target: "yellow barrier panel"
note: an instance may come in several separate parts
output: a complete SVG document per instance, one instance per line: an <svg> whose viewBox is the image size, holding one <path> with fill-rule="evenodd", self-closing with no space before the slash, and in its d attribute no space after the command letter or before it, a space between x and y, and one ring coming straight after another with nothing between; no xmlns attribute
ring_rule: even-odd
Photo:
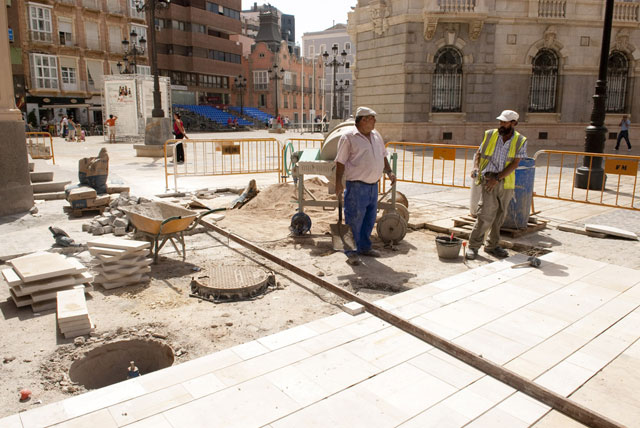
<svg viewBox="0 0 640 428"><path fill-rule="evenodd" d="M462 188L469 188L472 182L469 175L473 167L473 157L479 146L444 144L437 144L410 142L390 142L386 144L388 154L397 153L398 157L396 172L396 177L399 182L403 182ZM383 181L383 191L386 191L386 175Z"/></svg>
<svg viewBox="0 0 640 428"><path fill-rule="evenodd" d="M51 134L47 132L25 132L28 152L32 159L52 159L53 164L55 164L53 141Z"/></svg>
<svg viewBox="0 0 640 428"><path fill-rule="evenodd" d="M268 173L281 173L281 144L277 139L271 138L264 139L199 139L167 140L164 145L165 183L168 191L169 176L173 176L175 191L177 191L177 177L198 176L211 176ZM173 161L170 169L168 157L176 157L177 143L182 144L184 152L184 162L178 163Z"/></svg>
<svg viewBox="0 0 640 428"><path fill-rule="evenodd" d="M281 173L279 178L279 182L286 183L288 178L291 173L291 156L294 152L309 149L321 149L324 141L324 139L307 138L288 138L282 148L281 160L282 158Z"/></svg>
<svg viewBox="0 0 640 428"><path fill-rule="evenodd" d="M640 156L630 156L624 155L552 150L540 150L533 155L536 162L536 174L544 173L544 180L536 180L534 187L534 196L538 197L633 210L640 210L638 183L638 165L640 161ZM587 187L594 187L601 188L601 190L580 189L575 186L576 174L579 167L583 166L583 158L587 159L590 172L594 158L602 158L604 162L604 172L601 183L596 183L592 186L592 176L591 171L587 178ZM544 161L546 157L546 166Z"/></svg>

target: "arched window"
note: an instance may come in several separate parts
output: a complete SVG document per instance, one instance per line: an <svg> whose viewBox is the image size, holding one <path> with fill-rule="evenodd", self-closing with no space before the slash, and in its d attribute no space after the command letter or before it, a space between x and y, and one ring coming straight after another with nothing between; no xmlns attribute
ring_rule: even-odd
<svg viewBox="0 0 640 428"><path fill-rule="evenodd" d="M618 51L613 51L608 58L607 86L606 112L620 113L625 111L625 107L629 67L629 62L626 55Z"/></svg>
<svg viewBox="0 0 640 428"><path fill-rule="evenodd" d="M532 62L533 70L531 80L529 102L529 111L534 112L554 112L556 109L556 100L559 62L557 54L553 50L547 49L542 49L537 53Z"/></svg>
<svg viewBox="0 0 640 428"><path fill-rule="evenodd" d="M462 56L458 50L452 47L446 47L441 49L436 53L435 60L436 68L433 76L432 91L432 112L461 112L462 76Z"/></svg>

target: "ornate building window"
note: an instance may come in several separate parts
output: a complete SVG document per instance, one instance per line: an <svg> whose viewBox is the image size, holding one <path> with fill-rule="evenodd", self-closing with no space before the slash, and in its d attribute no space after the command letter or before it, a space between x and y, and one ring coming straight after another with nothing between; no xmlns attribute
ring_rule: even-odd
<svg viewBox="0 0 640 428"><path fill-rule="evenodd" d="M625 111L626 96L629 71L629 62L627 56L621 52L617 51L613 51L608 58L607 87L606 112L621 113Z"/></svg>
<svg viewBox="0 0 640 428"><path fill-rule="evenodd" d="M536 55L532 61L533 69L530 88L529 99L529 112L554 112L556 109L556 101L559 61L557 54L553 50L547 49L541 49Z"/></svg>
<svg viewBox="0 0 640 428"><path fill-rule="evenodd" d="M462 78L462 55L458 50L452 47L444 47L437 52L435 56L435 69L433 77L432 90L432 112L461 112Z"/></svg>

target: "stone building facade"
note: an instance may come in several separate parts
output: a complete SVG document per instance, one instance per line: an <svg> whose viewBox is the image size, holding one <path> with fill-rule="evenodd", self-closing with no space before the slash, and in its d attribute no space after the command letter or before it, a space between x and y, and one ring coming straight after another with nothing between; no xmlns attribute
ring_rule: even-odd
<svg viewBox="0 0 640 428"><path fill-rule="evenodd" d="M351 65L355 63L356 51L347 32L345 24L337 24L323 31L304 33L302 38L303 46L303 56L311 61L324 62L332 61L333 57L333 47L337 46L338 60L345 65L336 67L336 85L339 89L336 93L336 102L337 116L342 119L348 118L353 112L353 77ZM328 112L328 116L332 118L334 86L332 67L326 67L323 84L326 95L324 102L324 110ZM326 61L322 55L327 51L330 59ZM341 55L343 51L347 54L343 59Z"/></svg>
<svg viewBox="0 0 640 428"><path fill-rule="evenodd" d="M549 147L582 146L590 116L600 54L605 2L585 0L360 0L349 16L348 31L357 50L355 69L355 105L368 105L378 112L378 126L387 140L478 144L484 129L495 126L495 117L504 109L517 110L521 116L519 128L533 142ZM636 82L640 64L640 4L636 1L616 1L609 59L609 94L606 126L615 134L622 113L630 114L632 121L640 112L640 86Z"/></svg>

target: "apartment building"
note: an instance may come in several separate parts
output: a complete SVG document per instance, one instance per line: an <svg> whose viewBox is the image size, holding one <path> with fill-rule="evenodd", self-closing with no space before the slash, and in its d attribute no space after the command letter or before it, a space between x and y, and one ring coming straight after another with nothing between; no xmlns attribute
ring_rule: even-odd
<svg viewBox="0 0 640 428"><path fill-rule="evenodd" d="M337 52L337 64L334 82L333 67L325 67L325 75L322 82L326 95L324 102L324 110L329 112L328 116L333 117L334 104L333 99L335 93L336 103L335 101L336 116L341 119L349 118L353 111L353 96L354 83L352 68L356 59L356 50L352 43L345 24L337 24L323 31L304 33L302 37L303 49L303 56L309 60L317 62L331 62L334 57L334 52ZM329 55L328 59L322 56L326 51ZM341 55L344 50L346 56Z"/></svg>
<svg viewBox="0 0 640 428"><path fill-rule="evenodd" d="M355 102L374 108L378 113L378 126L387 140L436 142L449 140L458 144L480 144L484 129L495 126L495 117L505 108L520 112L519 130L533 142L546 147L583 146L586 126L590 120L594 90L598 74L606 2L551 0L427 0L416 2L393 0L359 0L355 10L349 14L348 31L358 50L358 60L355 69ZM640 44L640 1L618 1L614 1L613 24L608 62L607 126L611 132L609 138L615 137L622 114L640 115L640 86L636 82L640 64L638 55Z"/></svg>
<svg viewBox="0 0 640 428"><path fill-rule="evenodd" d="M58 123L64 114L69 115L82 124L103 123L101 94L104 74L119 74L118 63L122 65L125 51L123 40L136 40L147 39L147 27L144 13L139 13L135 8L135 0L15 0L8 3L9 32L13 35L10 43L12 67L17 105L23 109L29 122L42 130L43 123ZM136 58L138 73L150 73L147 50Z"/></svg>
<svg viewBox="0 0 640 428"><path fill-rule="evenodd" d="M172 0L168 9L157 11L156 18L156 38L159 75L170 76L172 85L172 102L179 104L201 104L224 105L231 103L231 85L235 76L242 72L242 44L232 38L242 32L240 0Z"/></svg>

